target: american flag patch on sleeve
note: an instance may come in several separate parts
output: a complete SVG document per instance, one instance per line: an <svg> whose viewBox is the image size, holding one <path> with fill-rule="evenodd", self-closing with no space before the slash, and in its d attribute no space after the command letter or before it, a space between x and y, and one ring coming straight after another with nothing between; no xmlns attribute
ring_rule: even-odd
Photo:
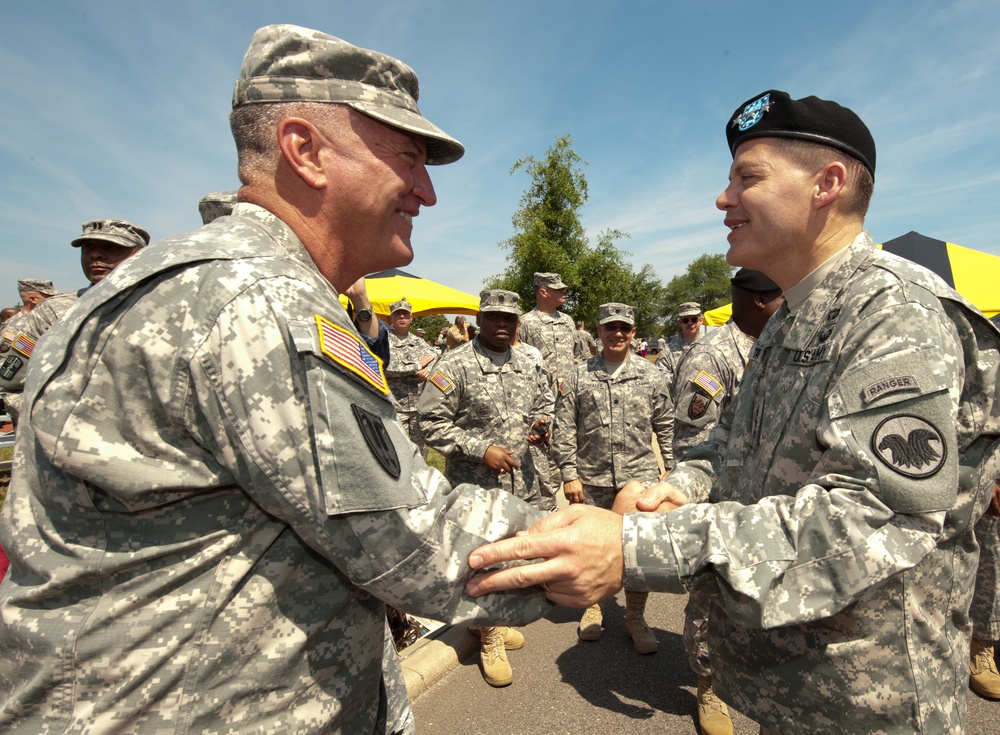
<svg viewBox="0 0 1000 735"><path fill-rule="evenodd" d="M702 371L691 381L696 385L700 387L707 392L710 396L714 397L722 390L722 386L717 379L704 371Z"/></svg>
<svg viewBox="0 0 1000 735"><path fill-rule="evenodd" d="M37 341L22 332L17 337L10 346L26 357L30 358Z"/></svg>
<svg viewBox="0 0 1000 735"><path fill-rule="evenodd" d="M388 394L389 390L381 362L356 336L316 314L321 352L325 355L383 393Z"/></svg>
<svg viewBox="0 0 1000 735"><path fill-rule="evenodd" d="M444 393L448 393L453 386L453 382L440 371L436 371L428 380Z"/></svg>

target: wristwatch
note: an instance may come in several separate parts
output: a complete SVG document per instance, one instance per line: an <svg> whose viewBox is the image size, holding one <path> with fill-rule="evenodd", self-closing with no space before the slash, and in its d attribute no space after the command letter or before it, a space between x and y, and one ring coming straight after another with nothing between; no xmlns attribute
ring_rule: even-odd
<svg viewBox="0 0 1000 735"><path fill-rule="evenodd" d="M355 315L358 321L367 322L371 320L373 315L373 312L371 308L364 308L356 310Z"/></svg>

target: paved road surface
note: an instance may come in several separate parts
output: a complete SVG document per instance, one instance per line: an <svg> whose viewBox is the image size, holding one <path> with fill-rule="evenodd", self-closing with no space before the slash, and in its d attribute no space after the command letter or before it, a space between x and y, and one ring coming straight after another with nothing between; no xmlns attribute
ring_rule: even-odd
<svg viewBox="0 0 1000 735"><path fill-rule="evenodd" d="M600 735L695 734L695 676L689 669L681 638L685 597L651 594L646 619L655 630L660 646L659 652L644 657L635 653L624 629L624 598L620 594L616 602L606 603L604 636L597 642L580 642L575 633L580 611L555 607L548 616L523 629L527 642L525 648L508 654L515 672L512 686L495 690L482 680L477 654L458 665L414 700L418 735ZM997 735L1000 731L1000 702L988 702L970 693L967 735ZM747 719L734 714L736 735L756 735L758 727Z"/></svg>

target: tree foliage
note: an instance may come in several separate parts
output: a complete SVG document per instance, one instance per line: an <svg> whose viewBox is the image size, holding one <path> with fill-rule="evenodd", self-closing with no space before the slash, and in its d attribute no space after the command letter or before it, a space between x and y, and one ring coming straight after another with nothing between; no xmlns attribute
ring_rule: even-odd
<svg viewBox="0 0 1000 735"><path fill-rule="evenodd" d="M636 272L627 260L628 252L618 249L615 243L630 236L614 228L601 231L594 246L590 245L580 220L580 212L588 197L588 184L579 166L587 164L573 151L571 136L558 138L542 159L529 156L516 162L511 170L512 174L523 171L531 177L531 183L521 198L519 208L512 218L514 234L499 245L510 253L507 269L487 280L487 287L513 290L521 295L523 310L528 311L536 305L533 283L534 272L558 272L567 286L567 301L563 310L593 329L596 324L599 304L613 301L627 303L637 308L637 320L640 332L656 330L663 311L663 289L649 264Z"/></svg>
<svg viewBox="0 0 1000 735"><path fill-rule="evenodd" d="M729 302L731 298L730 279L735 269L727 263L723 254L707 254L700 256L691 263L684 274L673 278L662 291L663 318L674 328L672 323L680 303L695 301L701 304L703 310L709 310Z"/></svg>
<svg viewBox="0 0 1000 735"><path fill-rule="evenodd" d="M433 346L441 330L449 327L450 323L447 317L439 314L413 317L410 331L415 333L418 328L425 330L424 338Z"/></svg>

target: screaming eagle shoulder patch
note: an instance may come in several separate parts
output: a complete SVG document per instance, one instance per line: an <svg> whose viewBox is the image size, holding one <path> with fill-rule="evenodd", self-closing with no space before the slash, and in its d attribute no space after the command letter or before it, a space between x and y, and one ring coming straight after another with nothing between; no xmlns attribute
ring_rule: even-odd
<svg viewBox="0 0 1000 735"><path fill-rule="evenodd" d="M319 336L320 348L323 354L384 394L388 394L389 390L381 362L355 335L318 315L315 315Z"/></svg>
<svg viewBox="0 0 1000 735"><path fill-rule="evenodd" d="M938 429L923 419L912 415L900 414L885 419L880 423L872 435L871 446L876 456L886 465L896 472L907 477L918 479L928 478L937 473L944 464L946 453L944 438Z"/></svg>

